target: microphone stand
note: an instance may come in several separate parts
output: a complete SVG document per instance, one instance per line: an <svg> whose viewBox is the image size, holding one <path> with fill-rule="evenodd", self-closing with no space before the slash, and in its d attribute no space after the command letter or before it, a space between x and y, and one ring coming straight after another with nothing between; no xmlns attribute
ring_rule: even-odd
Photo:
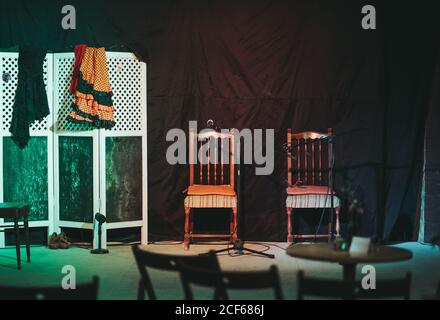
<svg viewBox="0 0 440 320"><path fill-rule="evenodd" d="M245 251L252 254L256 254L261 255L268 258L274 259L275 255L248 248L245 247L245 241L240 239L240 224L241 216L244 210L243 201L242 187L244 190L244 181L243 177L245 177L245 170L241 160L240 162L238 172L238 178L237 197L238 201L237 228L237 239L233 242L233 247L229 247L222 249L216 250L212 253L216 254L221 253L233 250L239 255L243 255ZM199 255L206 255L204 253Z"/></svg>
<svg viewBox="0 0 440 320"><path fill-rule="evenodd" d="M240 225L241 215L243 214L244 210L243 202L244 198L245 175L245 167L241 158L242 152L240 152L240 161L238 167L237 178L238 176L237 191L238 206L237 223L236 229L237 238L234 242L232 248L228 246L227 248L212 251L215 254L226 252L230 252L228 251L233 250L239 255L243 255L245 251L253 254L257 254L269 258L274 259L275 255L248 248L245 247L245 241L240 239ZM207 255L203 253L199 255Z"/></svg>
<svg viewBox="0 0 440 320"><path fill-rule="evenodd" d="M274 258L274 255L243 247L245 242L241 240L239 236L240 222L240 218L244 211L243 204L242 206L243 198L242 193L244 182L243 176L245 172L241 157L242 152L240 152L240 160L238 172L238 186L237 191L238 205L237 228L237 239L234 243L232 248L227 248L214 251L215 254L221 253L226 251L235 250L238 254L242 255L244 251L264 256L270 258ZM319 139L328 140L329 144L330 153L329 157L330 159L329 176L329 186L331 190L331 214L330 221L333 230L333 216L335 214L334 201L334 158L333 141L336 136L333 135L325 137ZM285 145L284 149L288 154L292 152L293 148L304 144L304 142L299 142L299 143L289 148ZM210 128L216 130L217 129L212 120L208 120L207 125ZM346 135L365 129L355 129L338 135L340 136ZM331 240L334 236L332 229L331 231ZM199 255L205 255L204 253Z"/></svg>
<svg viewBox="0 0 440 320"><path fill-rule="evenodd" d="M330 152L329 151L330 155L329 180L329 185L331 193L331 206L330 225L332 229L331 231L330 229L331 235L331 240L335 239L334 238L333 227L334 229L333 223L335 213L334 200L334 159L335 161L334 154L333 143L334 137L332 134L328 139L328 144ZM316 236L315 239L316 241Z"/></svg>

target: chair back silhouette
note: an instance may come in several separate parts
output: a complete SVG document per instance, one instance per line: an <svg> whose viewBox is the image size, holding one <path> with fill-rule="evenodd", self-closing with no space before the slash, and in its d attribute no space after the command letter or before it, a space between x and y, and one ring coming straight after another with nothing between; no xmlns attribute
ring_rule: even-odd
<svg viewBox="0 0 440 320"><path fill-rule="evenodd" d="M402 298L406 300L410 299L411 273L407 273L404 279L393 279L377 280L375 289L363 289L361 283L357 282L350 282L339 280L306 277L303 271L298 271L298 299L303 300L305 296L310 296L331 298L352 299L379 299Z"/></svg>
<svg viewBox="0 0 440 320"><path fill-rule="evenodd" d="M218 297L216 298L223 300L229 300L228 290L246 290L269 289L273 289L275 299L279 300L283 299L278 270L276 266L271 266L269 270L263 271L213 271L188 265L183 263L180 270L184 287L186 300L194 300L194 296L191 287L194 285L216 289Z"/></svg>
<svg viewBox="0 0 440 320"><path fill-rule="evenodd" d="M237 237L237 197L234 188L235 179L234 158L234 137L232 132L225 133L212 130L203 131L198 134L192 130L189 131L189 161L190 159L189 185L184 202L185 213L184 240L184 248L188 251L191 240L195 238L224 238L229 239L232 243ZM232 212L228 233L224 234L195 233L193 220L190 216L191 209L196 208L230 208Z"/></svg>
<svg viewBox="0 0 440 320"><path fill-rule="evenodd" d="M49 287L22 287L0 286L0 300L98 300L98 294L99 278L94 276L91 283L77 284L75 289L64 289L60 286L62 285Z"/></svg>
<svg viewBox="0 0 440 320"><path fill-rule="evenodd" d="M304 300L304 297L308 296L313 297L319 297L343 299L353 299L356 287L355 283L338 280L318 278L314 278L306 277L303 271L299 271L297 279L298 279L298 300Z"/></svg>
<svg viewBox="0 0 440 320"><path fill-rule="evenodd" d="M179 272L179 263L185 263L192 266L195 266L217 271L221 269L218 262L217 256L211 252L205 255L195 255L189 256L175 255L171 255L159 253L155 253L143 250L137 245L133 245L132 250L141 276L138 287L138 300L145 300L145 291L147 291L149 300L158 300L152 284L151 278L148 272L147 268L157 269L167 271L172 271Z"/></svg>
<svg viewBox="0 0 440 320"><path fill-rule="evenodd" d="M400 279L392 279L376 280L376 287L373 289L363 289L359 284L356 292L356 299L380 299L401 298L405 300L410 300L411 281L412 275L409 271L404 278Z"/></svg>

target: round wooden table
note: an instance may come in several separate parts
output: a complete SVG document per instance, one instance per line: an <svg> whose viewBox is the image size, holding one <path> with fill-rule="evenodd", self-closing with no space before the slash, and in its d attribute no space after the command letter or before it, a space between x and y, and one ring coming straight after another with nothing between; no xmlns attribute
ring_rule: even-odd
<svg viewBox="0 0 440 320"><path fill-rule="evenodd" d="M303 259L327 262L336 262L342 265L343 269L343 277L345 281L350 281L354 282L356 277L356 267L358 263L364 263L368 264L373 263L397 262L411 259L412 255L411 251L405 249L387 246L374 246L370 253L363 255L352 255L347 251L335 251L333 243L315 243L311 244L302 244L294 245L286 249L286 253L290 256Z"/></svg>

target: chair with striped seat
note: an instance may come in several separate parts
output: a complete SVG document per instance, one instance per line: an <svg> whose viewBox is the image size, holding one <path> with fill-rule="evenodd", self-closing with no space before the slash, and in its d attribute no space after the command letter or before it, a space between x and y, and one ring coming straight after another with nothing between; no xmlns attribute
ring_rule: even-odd
<svg viewBox="0 0 440 320"><path fill-rule="evenodd" d="M189 136L190 184L187 190L187 195L184 201L185 215L185 223L184 248L188 251L191 240L195 238L226 238L233 242L237 239L237 197L234 187L234 138L232 133L217 132L209 129L210 130L204 130L199 134L190 129ZM218 234L194 233L194 224L190 213L193 208L230 208L232 212L230 224L230 229L228 234Z"/></svg>
<svg viewBox="0 0 440 320"><path fill-rule="evenodd" d="M330 242L333 226L329 221L327 234L311 235L294 234L293 230L292 217L293 209L305 208L309 209L326 208L331 208L331 199L332 195L336 216L336 234L338 237L340 230L339 220L340 204L340 199L336 196L329 185L330 171L330 148L329 143L332 132L331 127L327 133L311 132L292 133L291 129L288 128L286 148L288 152L287 162L288 176L287 182L288 182L286 205L287 211L287 241L290 245L295 239L302 238L318 238L327 237Z"/></svg>

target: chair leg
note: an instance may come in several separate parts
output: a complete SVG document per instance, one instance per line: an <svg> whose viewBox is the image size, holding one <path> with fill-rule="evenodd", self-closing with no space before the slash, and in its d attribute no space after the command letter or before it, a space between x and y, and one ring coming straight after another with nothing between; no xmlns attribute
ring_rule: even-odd
<svg viewBox="0 0 440 320"><path fill-rule="evenodd" d="M289 245L293 243L293 237L292 233L293 229L292 224L292 208L287 208L287 242Z"/></svg>
<svg viewBox="0 0 440 320"><path fill-rule="evenodd" d="M340 222L339 218L340 214L340 207L336 207L338 208L335 208L336 216L336 228L335 226L336 232L336 237L340 237Z"/></svg>
<svg viewBox="0 0 440 320"><path fill-rule="evenodd" d="M28 218L26 215L24 218L24 224L25 238L26 246L27 262L30 262L30 243L29 226Z"/></svg>
<svg viewBox="0 0 440 320"><path fill-rule="evenodd" d="M14 218L14 225L16 241L16 249L17 263L18 269L21 269L21 264L20 247L20 238L19 231L18 218Z"/></svg>
<svg viewBox="0 0 440 320"><path fill-rule="evenodd" d="M233 216L233 221L232 226L233 224L232 238L232 242L234 242L238 239L237 234L237 208L235 207L236 208L232 208Z"/></svg>
<svg viewBox="0 0 440 320"><path fill-rule="evenodd" d="M184 245L184 250L189 250L190 238L190 220L189 222L190 214L190 209L189 207L185 207L185 226Z"/></svg>
<svg viewBox="0 0 440 320"><path fill-rule="evenodd" d="M234 230L233 219L231 216L230 225L230 241L233 242L233 236Z"/></svg>
<svg viewBox="0 0 440 320"><path fill-rule="evenodd" d="M138 294L137 299L140 300L145 300L145 289L143 283L142 279L141 281L140 279L138 286Z"/></svg>

